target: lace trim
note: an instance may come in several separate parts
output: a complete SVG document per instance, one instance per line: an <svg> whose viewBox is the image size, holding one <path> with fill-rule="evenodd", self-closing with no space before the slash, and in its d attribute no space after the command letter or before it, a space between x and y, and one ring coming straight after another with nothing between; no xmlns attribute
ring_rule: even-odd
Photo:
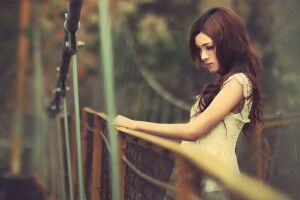
<svg viewBox="0 0 300 200"><path fill-rule="evenodd" d="M245 74L241 73L237 73L229 77L223 84L223 86L228 82L234 78L243 86L243 95L245 98L245 100L243 108L241 112L241 113L234 114L235 118L239 119L240 120L245 123L246 123L250 122L249 115L252 105L252 100L251 100L247 97L250 97L252 93L252 85L250 81Z"/></svg>

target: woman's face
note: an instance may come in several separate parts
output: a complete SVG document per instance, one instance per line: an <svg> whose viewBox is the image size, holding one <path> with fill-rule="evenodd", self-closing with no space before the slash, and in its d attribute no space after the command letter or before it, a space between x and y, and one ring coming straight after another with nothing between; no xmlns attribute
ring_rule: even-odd
<svg viewBox="0 0 300 200"><path fill-rule="evenodd" d="M208 69L210 73L215 73L216 75L219 71L220 73L220 66L216 56L216 49L211 38L203 33L201 31L195 38L195 43L197 50L198 48L199 55L204 64L204 67Z"/></svg>

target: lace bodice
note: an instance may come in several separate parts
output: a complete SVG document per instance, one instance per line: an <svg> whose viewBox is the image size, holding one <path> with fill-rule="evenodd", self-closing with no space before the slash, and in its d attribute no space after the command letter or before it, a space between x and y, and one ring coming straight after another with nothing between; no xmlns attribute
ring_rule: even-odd
<svg viewBox="0 0 300 200"><path fill-rule="evenodd" d="M235 150L237 140L242 128L243 128L244 124L250 122L249 115L251 110L252 102L250 98L249 98L252 92L252 86L250 81L247 76L242 73L238 73L231 76L224 82L222 87L229 81L235 78L243 87L244 104L242 109L240 113L230 113L223 119L224 123L222 121L209 131L207 134L196 141L192 142L184 141L181 143L182 148L187 147L191 145L196 147L213 155L218 157L220 160L224 162L227 167L239 173L239 170L236 157ZM209 192L210 191L214 191L220 188L216 183L208 179L205 183L204 189ZM198 110L198 101L194 105L191 110L190 116L194 116ZM190 119L194 121L194 117Z"/></svg>

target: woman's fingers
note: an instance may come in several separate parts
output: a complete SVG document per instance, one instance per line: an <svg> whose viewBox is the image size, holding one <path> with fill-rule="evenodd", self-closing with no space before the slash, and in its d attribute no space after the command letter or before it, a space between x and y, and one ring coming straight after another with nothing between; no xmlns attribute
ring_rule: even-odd
<svg viewBox="0 0 300 200"><path fill-rule="evenodd" d="M133 123L134 125L134 120L132 120L128 118L121 115L117 115L115 118L115 126L124 127L131 129L134 129Z"/></svg>
<svg viewBox="0 0 300 200"><path fill-rule="evenodd" d="M122 116L121 115L117 115L115 118L114 122L115 124L115 126L121 126L122 122Z"/></svg>
<svg viewBox="0 0 300 200"><path fill-rule="evenodd" d="M129 119L121 115L117 115L115 119L115 126L117 126L126 127L129 125L126 126L126 124L128 124Z"/></svg>

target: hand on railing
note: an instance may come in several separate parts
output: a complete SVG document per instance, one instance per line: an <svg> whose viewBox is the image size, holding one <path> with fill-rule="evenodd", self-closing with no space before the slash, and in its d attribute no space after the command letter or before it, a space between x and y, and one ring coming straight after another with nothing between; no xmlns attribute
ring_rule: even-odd
<svg viewBox="0 0 300 200"><path fill-rule="evenodd" d="M121 115L117 115L114 120L115 126L119 127L123 127L131 129L134 129L134 120L132 120L128 118Z"/></svg>
<svg viewBox="0 0 300 200"><path fill-rule="evenodd" d="M239 175L225 168L219 160L201 151L197 150L193 147L188 148L180 148L180 146L164 139L152 136L143 132L122 129L118 131L120 159L121 181L124 200L133 195L140 195L141 189L154 197L150 199L163 199L164 196L173 197L179 199L201 199L203 196L204 188L200 187L204 175L224 186L225 191L239 199L259 199L263 200L270 199L290 200L291 198L275 189L244 174ZM89 176L91 183L87 189L90 193L91 199L97 199L102 195L111 194L110 188L102 177L108 176L109 170L109 166L107 163L110 150L110 145L107 137L108 135L107 123L108 117L104 114L85 108L82 122L87 123L84 127L88 130L83 131L83 137L88 139L83 140L86 154L85 158L92 158L92 162L84 162L86 171L85 176ZM132 120L119 114L114 120L116 126L130 128L131 125L138 126L145 123L152 125L152 123ZM171 182L170 177L175 162L176 163L177 175L175 171ZM165 189L171 190L166 196L164 192ZM93 148L87 148L92 144ZM134 185L138 182L143 184ZM106 148L102 148L104 144ZM108 199L103 197L102 199Z"/></svg>

